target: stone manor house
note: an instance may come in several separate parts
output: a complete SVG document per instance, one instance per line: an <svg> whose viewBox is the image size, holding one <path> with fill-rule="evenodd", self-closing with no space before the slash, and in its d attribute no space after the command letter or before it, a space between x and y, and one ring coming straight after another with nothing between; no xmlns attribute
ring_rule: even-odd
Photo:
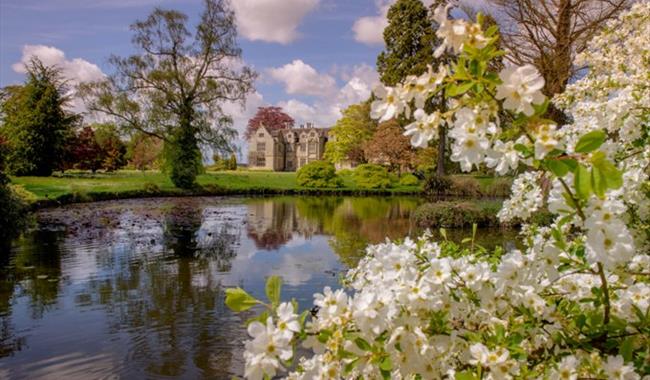
<svg viewBox="0 0 650 380"><path fill-rule="evenodd" d="M290 128L271 131L262 125L257 130L248 141L248 155L249 169L261 169L277 171L295 171L308 163L322 159L328 137L329 128L315 128L311 122L296 128Z"/></svg>

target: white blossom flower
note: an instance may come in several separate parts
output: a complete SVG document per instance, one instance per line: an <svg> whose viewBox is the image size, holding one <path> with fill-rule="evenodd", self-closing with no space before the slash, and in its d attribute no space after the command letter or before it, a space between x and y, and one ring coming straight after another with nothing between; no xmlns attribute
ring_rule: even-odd
<svg viewBox="0 0 650 380"><path fill-rule="evenodd" d="M518 112L522 112L528 116L533 115L534 111L532 104L540 104L544 102L545 98L541 91L544 86L544 80L535 67L531 65L518 66L512 66L504 68L499 75L500 79L502 80L502 84L498 85L496 99L505 99L504 104L504 108Z"/></svg>
<svg viewBox="0 0 650 380"><path fill-rule="evenodd" d="M374 119L379 119L381 122L390 120L396 117L404 111L406 106L402 100L398 88L388 87L381 85L377 85L373 91L373 93L379 98L371 103L371 117Z"/></svg>
<svg viewBox="0 0 650 380"><path fill-rule="evenodd" d="M439 112L435 112L431 114L426 114L423 109L419 109L414 112L415 121L407 126L404 135L411 137L411 144L415 147L421 147L423 148L428 146L428 142L437 136L439 126L443 121Z"/></svg>
<svg viewBox="0 0 650 380"><path fill-rule="evenodd" d="M603 366L604 371L608 379L617 380L635 380L641 377L636 373L631 365L625 365L624 360L622 356L618 355L619 356L609 356Z"/></svg>
<svg viewBox="0 0 650 380"><path fill-rule="evenodd" d="M246 350L244 355L246 360L245 376L249 379L261 379L266 375L273 377L282 366L278 359L285 361L291 359L293 352L289 344L289 340L274 326L272 318L270 317L266 320L266 325L256 321L252 322L248 327L248 333L254 339L245 343Z"/></svg>
<svg viewBox="0 0 650 380"><path fill-rule="evenodd" d="M504 175L518 167L519 161L519 154L515 148L514 149L515 144L512 140L505 143L498 139L493 145L493 147L487 151L487 156L485 159L486 165L490 168L494 168L498 175Z"/></svg>
<svg viewBox="0 0 650 380"><path fill-rule="evenodd" d="M300 324L298 321L298 315L294 313L294 306L290 303L286 302L279 305L276 311L278 316L277 328L280 333L283 334L286 339L289 340L293 337L293 333L300 332Z"/></svg>
<svg viewBox="0 0 650 380"><path fill-rule="evenodd" d="M543 159L547 154L553 150L561 147L561 143L558 134L556 125L552 124L543 124L537 128L535 135L534 133L535 141L534 147L535 149L535 159Z"/></svg>

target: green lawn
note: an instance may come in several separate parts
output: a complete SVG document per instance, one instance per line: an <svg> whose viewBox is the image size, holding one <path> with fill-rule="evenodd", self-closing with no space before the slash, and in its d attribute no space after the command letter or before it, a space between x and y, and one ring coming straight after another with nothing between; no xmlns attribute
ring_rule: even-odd
<svg viewBox="0 0 650 380"><path fill-rule="evenodd" d="M175 187L167 175L159 172L151 171L144 172L123 170L113 173L100 173L96 174L84 173L71 173L61 174L50 177L12 177L12 183L21 187L34 194L37 200L55 200L67 197L79 198L84 196L96 199L109 198L113 195L136 196L146 195L145 186L149 186L151 195L161 194L168 195L187 193ZM294 191L300 192L309 190L298 186L296 182L296 173L292 172L223 171L225 172L209 172L198 177L197 181L206 193L221 194L219 193L288 192ZM406 187L398 185L387 191L398 193L415 193L419 191L419 186L412 186ZM346 191L350 192L359 191L349 178L344 178L345 188L330 191Z"/></svg>

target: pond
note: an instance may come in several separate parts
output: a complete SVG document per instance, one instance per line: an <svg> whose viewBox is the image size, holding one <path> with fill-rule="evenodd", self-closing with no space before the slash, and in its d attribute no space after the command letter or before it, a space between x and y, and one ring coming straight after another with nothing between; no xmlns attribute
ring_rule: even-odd
<svg viewBox="0 0 650 380"><path fill-rule="evenodd" d="M235 315L224 306L224 289L238 285L256 296L263 297L265 278L270 275L281 275L284 281L283 299L296 298L303 308L311 307L313 293L327 286L337 287L340 274L359 261L366 244L417 234L409 216L422 200L411 197L363 198L341 197L299 197L233 198L167 198L101 202L42 210L36 214L38 226L0 252L0 379L187 378L229 379L243 373L242 350L246 333L242 323L253 314ZM497 231L482 231L483 244L490 246L513 240L512 235Z"/></svg>

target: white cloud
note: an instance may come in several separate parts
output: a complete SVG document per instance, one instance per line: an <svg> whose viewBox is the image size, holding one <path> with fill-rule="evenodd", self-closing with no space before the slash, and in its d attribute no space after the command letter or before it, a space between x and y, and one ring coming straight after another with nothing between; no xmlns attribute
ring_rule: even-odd
<svg viewBox="0 0 650 380"><path fill-rule="evenodd" d="M334 90L328 96L320 98L311 104L295 99L279 102L277 105L283 108L291 117L295 119L297 124L302 124L308 122L312 122L319 127L329 127L333 126L337 119L341 117L341 113L347 106L367 100L371 93L372 88L379 82L378 76L374 68L366 64L360 64L347 70L343 70L340 74L341 79L347 82L340 88Z"/></svg>
<svg viewBox="0 0 650 380"><path fill-rule="evenodd" d="M390 8L397 0L375 0L377 11L376 15L360 17L354 23L352 27L356 41L368 45L379 45L384 43L383 35L383 31L388 24L387 15ZM433 0L423 0L424 5L428 7L433 3Z"/></svg>
<svg viewBox="0 0 650 380"><path fill-rule="evenodd" d="M372 16L365 16L360 18L355 21L352 27L356 41L369 45L384 44L383 33L384 28L388 25L387 14L390 7L395 0L377 0L376 2L378 15Z"/></svg>
<svg viewBox="0 0 650 380"><path fill-rule="evenodd" d="M105 76L98 66L80 58L75 58L71 60L67 59L63 51L54 47L42 45L24 45L22 52L22 56L20 61L12 65L12 69L16 72L21 73L27 73L26 66L33 57L38 58L45 66L55 66L59 68L63 76L73 84L102 80Z"/></svg>
<svg viewBox="0 0 650 380"><path fill-rule="evenodd" d="M12 69L18 73L27 73L26 67L32 58L38 58L45 66L56 66L60 71L64 79L67 80L70 87L71 102L67 105L70 110L77 113L81 113L86 110L82 100L74 96L74 88L77 84L102 80L105 76L101 69L96 65L80 58L75 58L71 60L67 59L63 51L54 47L42 45L24 45L22 52L22 56L20 61L12 65Z"/></svg>
<svg viewBox="0 0 650 380"><path fill-rule="evenodd" d="M270 77L277 81L284 83L286 92L293 95L308 95L324 97L330 96L336 92L336 80L329 75L319 73L311 66L305 63L301 60L293 60L295 61L278 68L272 68L268 70Z"/></svg>
<svg viewBox="0 0 650 380"><path fill-rule="evenodd" d="M254 40L287 44L293 41L299 37L299 33L297 29L304 17L318 6L320 0L236 0L231 3L237 18L238 29L242 36L250 40Z"/></svg>

